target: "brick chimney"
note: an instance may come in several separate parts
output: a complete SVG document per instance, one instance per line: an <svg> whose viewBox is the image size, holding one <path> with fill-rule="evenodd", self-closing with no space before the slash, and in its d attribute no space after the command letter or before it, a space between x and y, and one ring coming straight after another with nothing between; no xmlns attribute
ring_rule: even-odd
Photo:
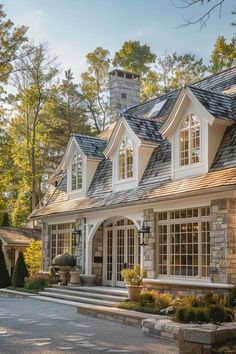
<svg viewBox="0 0 236 354"><path fill-rule="evenodd" d="M130 72L122 71L124 70L115 69L109 73L110 93L110 102L111 118L111 122L113 122L120 117L121 114L126 110L131 107L140 104L140 75L135 74Z"/></svg>

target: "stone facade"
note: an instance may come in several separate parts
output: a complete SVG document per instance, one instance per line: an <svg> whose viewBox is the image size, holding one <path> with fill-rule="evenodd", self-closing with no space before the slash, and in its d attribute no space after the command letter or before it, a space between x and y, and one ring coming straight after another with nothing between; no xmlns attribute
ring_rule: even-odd
<svg viewBox="0 0 236 354"><path fill-rule="evenodd" d="M235 241L235 203L234 199L226 198L228 199L212 200L211 207L211 227L210 240L211 258L210 267L211 281L219 283L230 283L232 284L236 282L236 264Z"/></svg>
<svg viewBox="0 0 236 354"><path fill-rule="evenodd" d="M92 273L97 276L96 277L96 284L98 285L102 285L103 261L103 226L101 225L98 229L95 235L94 234L92 249Z"/></svg>
<svg viewBox="0 0 236 354"><path fill-rule="evenodd" d="M154 209L145 209L144 212L144 220L150 228L150 231L147 243L149 243L144 248L144 268L147 269L148 274L148 278L155 278L156 276L156 231L155 214L153 210Z"/></svg>
<svg viewBox="0 0 236 354"><path fill-rule="evenodd" d="M43 223L42 226L42 236L43 242L42 259L42 267L43 271L48 271L50 264L50 241L49 232L49 228L47 223Z"/></svg>

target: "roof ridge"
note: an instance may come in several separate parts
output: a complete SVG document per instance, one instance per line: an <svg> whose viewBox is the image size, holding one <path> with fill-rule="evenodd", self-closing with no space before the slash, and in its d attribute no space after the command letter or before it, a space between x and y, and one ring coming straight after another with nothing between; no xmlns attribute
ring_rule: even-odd
<svg viewBox="0 0 236 354"><path fill-rule="evenodd" d="M234 69L236 70L236 66L232 66L232 67L225 69L219 72L214 74L214 73L209 75L204 78L200 79L200 80L193 83L195 85L206 80L210 79L210 78L218 76L223 73L230 71Z"/></svg>
<svg viewBox="0 0 236 354"><path fill-rule="evenodd" d="M205 91L203 92L213 93L213 94L225 97L231 99L231 96L224 93L212 90L204 89L197 87L196 87L192 85L186 85L186 87L193 88L194 90Z"/></svg>
<svg viewBox="0 0 236 354"><path fill-rule="evenodd" d="M93 136L85 135L78 133L72 133L72 136L76 136L88 138L93 139L97 139L97 140L105 142L107 140L97 137L98 136Z"/></svg>

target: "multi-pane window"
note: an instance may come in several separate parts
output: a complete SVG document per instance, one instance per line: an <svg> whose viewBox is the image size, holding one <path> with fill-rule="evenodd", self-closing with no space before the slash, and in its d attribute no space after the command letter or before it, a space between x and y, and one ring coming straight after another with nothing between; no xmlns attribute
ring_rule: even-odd
<svg viewBox="0 0 236 354"><path fill-rule="evenodd" d="M71 171L71 189L72 191L81 189L82 187L82 157L79 153L75 154L72 160Z"/></svg>
<svg viewBox="0 0 236 354"><path fill-rule="evenodd" d="M159 213L158 228L158 232L159 240L158 244L159 250L159 274L173 276L186 276L203 278L205 277L209 277L210 253L210 225L209 221L210 211L210 207L205 207L201 208L196 208L177 210Z"/></svg>
<svg viewBox="0 0 236 354"><path fill-rule="evenodd" d="M198 117L194 114L188 114L183 120L180 129L180 166L184 166L194 164L200 162L200 121Z"/></svg>
<svg viewBox="0 0 236 354"><path fill-rule="evenodd" d="M65 253L73 254L75 250L75 248L72 243L72 233L75 227L75 223L65 223L67 224L62 224L54 225L50 226L51 247L51 262L55 256L61 254Z"/></svg>
<svg viewBox="0 0 236 354"><path fill-rule="evenodd" d="M119 152L119 180L126 179L132 177L133 177L133 145L132 141L129 137L125 137L122 141L120 145Z"/></svg>

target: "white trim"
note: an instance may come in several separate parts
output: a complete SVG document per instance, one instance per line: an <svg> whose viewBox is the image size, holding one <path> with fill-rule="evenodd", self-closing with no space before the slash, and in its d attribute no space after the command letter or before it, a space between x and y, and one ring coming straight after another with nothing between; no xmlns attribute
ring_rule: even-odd
<svg viewBox="0 0 236 354"><path fill-rule="evenodd" d="M203 281L204 280L194 279L181 279L159 278L155 279L149 279L147 278L143 280L144 286L153 285L157 286L160 285L172 285L197 288L202 288L221 289L232 289L234 286L234 284L214 283L209 280Z"/></svg>

